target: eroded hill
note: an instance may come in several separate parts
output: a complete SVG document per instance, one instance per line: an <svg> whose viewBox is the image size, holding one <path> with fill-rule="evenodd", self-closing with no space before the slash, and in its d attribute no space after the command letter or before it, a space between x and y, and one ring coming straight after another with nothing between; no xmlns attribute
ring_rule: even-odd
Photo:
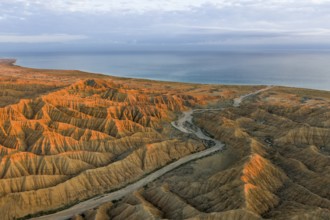
<svg viewBox="0 0 330 220"><path fill-rule="evenodd" d="M243 101L240 107L228 107L221 111L206 111L195 115L195 123L217 139L223 141L227 147L226 151L190 163L171 172L120 200L105 204L95 209L89 210L80 215L73 217L73 219L329 219L330 213L330 98L330 92L276 87Z"/></svg>
<svg viewBox="0 0 330 220"><path fill-rule="evenodd" d="M182 134L174 129L170 124L181 111L191 108L209 105L215 106L228 103L236 96L256 90L260 87L218 86L158 82L105 76L73 71L38 70L14 66L9 63L0 63L0 153L1 157L0 176L0 212L3 219L12 219L63 208L100 194L117 189L165 165L186 155L205 149L203 143L192 136Z"/></svg>

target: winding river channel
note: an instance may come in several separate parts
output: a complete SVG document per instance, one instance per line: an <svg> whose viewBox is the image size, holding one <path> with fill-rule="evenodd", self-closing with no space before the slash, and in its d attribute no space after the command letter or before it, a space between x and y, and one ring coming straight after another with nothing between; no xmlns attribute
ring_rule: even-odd
<svg viewBox="0 0 330 220"><path fill-rule="evenodd" d="M219 108L220 109L200 109L190 110L182 113L178 120L171 123L173 127L174 127L182 132L196 135L207 147L205 150L186 156L159 169L147 175L139 180L124 187L116 191L108 193L86 200L75 205L67 209L48 215L37 217L32 219L45 220L62 220L67 219L75 215L83 212L87 210L95 208L105 203L110 201L117 200L132 192L155 180L166 173L184 164L197 159L207 156L223 149L225 145L219 141L213 138L200 128L193 124L193 115L195 112L214 111L220 111L223 109ZM265 87L265 88L249 94L244 95L238 98L234 99L233 107L239 107L242 101L248 97L255 95L271 88L272 87Z"/></svg>

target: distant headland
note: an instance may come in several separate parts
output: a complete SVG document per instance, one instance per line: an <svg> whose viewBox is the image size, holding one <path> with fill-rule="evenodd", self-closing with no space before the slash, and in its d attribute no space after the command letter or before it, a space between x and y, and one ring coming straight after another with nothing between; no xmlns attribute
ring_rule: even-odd
<svg viewBox="0 0 330 220"><path fill-rule="evenodd" d="M10 58L5 58L1 59L0 57L0 64L8 64L12 65L16 63L16 59Z"/></svg>

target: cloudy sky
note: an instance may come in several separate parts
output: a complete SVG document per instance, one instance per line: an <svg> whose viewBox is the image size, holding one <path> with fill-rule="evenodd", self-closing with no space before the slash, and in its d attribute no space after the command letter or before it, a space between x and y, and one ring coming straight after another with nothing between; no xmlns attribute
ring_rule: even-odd
<svg viewBox="0 0 330 220"><path fill-rule="evenodd" d="M79 48L129 48L199 48L282 47L330 48L330 0L46 0L0 0L0 47L4 50L31 50L71 48L73 50Z"/></svg>

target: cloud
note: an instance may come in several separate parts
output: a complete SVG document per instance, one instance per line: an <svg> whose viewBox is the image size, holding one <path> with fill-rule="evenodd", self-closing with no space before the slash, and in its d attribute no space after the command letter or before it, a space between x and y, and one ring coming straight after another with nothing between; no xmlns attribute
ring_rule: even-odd
<svg viewBox="0 0 330 220"><path fill-rule="evenodd" d="M106 0L85 0L81 1L71 0L53 0L49 1L27 0L2 0L2 4L15 4L20 5L26 7L42 7L46 8L50 10L58 11L83 12L139 12L137 13L152 11L179 11L190 10L191 8L200 7L206 4L211 4L215 6L220 7L227 5L232 5L231 1L221 0L179 0L181 1L173 0L129 0L131 1L123 0L110 1Z"/></svg>
<svg viewBox="0 0 330 220"><path fill-rule="evenodd" d="M151 11L185 11L195 9L207 5L211 5L216 8L237 7L241 7L258 8L262 9L267 8L277 8L298 10L303 8L306 10L314 5L320 5L330 3L330 0L302 0L298 1L292 0L269 0L265 1L257 0L179 0L124 0L118 0L114 1L104 0L83 0L79 1L75 0L53 0L49 1L31 0L2 0L2 4L18 4L25 8L34 7L42 7L50 10L62 12L64 11L77 12L135 12L139 13Z"/></svg>
<svg viewBox="0 0 330 220"><path fill-rule="evenodd" d="M154 45L217 44L296 44L321 43L330 44L330 0L200 0L70 0L0 0L0 23L1 27L0 42L18 42L22 43L53 42L64 42L84 39L88 36L84 43L94 46L99 45L127 44L132 45ZM17 33L12 35L3 33ZM68 33L60 35L55 33Z"/></svg>
<svg viewBox="0 0 330 220"><path fill-rule="evenodd" d="M330 29L302 29L298 30L282 29L252 29L230 28L222 28L210 26L180 26L180 33L177 32L175 38L171 38L161 35L149 38L147 42L168 44L191 45L189 46L200 45L216 45L220 46L225 45L295 45L301 44L305 45L312 44L330 44Z"/></svg>
<svg viewBox="0 0 330 220"><path fill-rule="evenodd" d="M76 35L60 34L56 34L48 35L50 34L36 35L17 35L9 34L1 35L0 33L0 43L56 43L72 41L85 39L88 37L81 35Z"/></svg>

